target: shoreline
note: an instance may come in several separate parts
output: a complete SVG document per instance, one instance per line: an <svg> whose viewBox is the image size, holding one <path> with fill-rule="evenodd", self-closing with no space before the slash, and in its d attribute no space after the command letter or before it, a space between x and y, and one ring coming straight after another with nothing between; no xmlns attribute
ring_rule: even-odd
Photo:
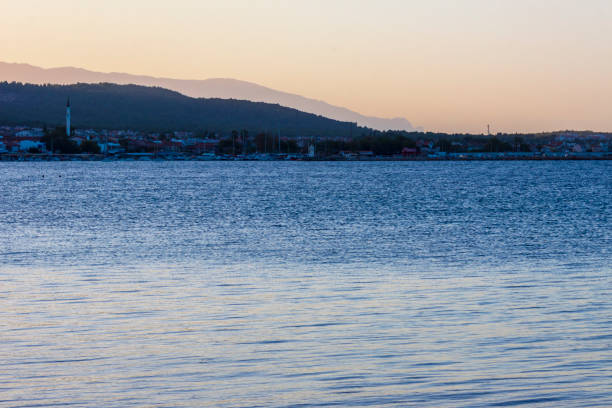
<svg viewBox="0 0 612 408"><path fill-rule="evenodd" d="M455 156L433 157L358 157L351 158L331 157L312 158L308 157L298 157L290 155L269 156L264 158L238 156L230 157L175 154L146 154L132 153L117 155L87 154L54 154L2 153L0 157L0 162L41 162L64 161L102 161L106 162L117 161L245 161L303 161L326 162L408 162L431 161L437 162L454 161L586 161L601 161L612 160L612 152L605 155L576 155L556 156L540 155L518 156L510 156L500 155L496 157L488 155L479 157L475 156L463 156L459 154Z"/></svg>

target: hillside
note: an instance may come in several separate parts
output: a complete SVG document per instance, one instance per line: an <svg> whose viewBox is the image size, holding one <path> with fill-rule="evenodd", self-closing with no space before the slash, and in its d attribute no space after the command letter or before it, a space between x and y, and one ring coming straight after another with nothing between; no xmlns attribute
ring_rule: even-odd
<svg viewBox="0 0 612 408"><path fill-rule="evenodd" d="M1 82L0 87L0 123L11 124L45 124L52 126L63 124L67 97L71 98L72 112L72 123L74 127L89 128L127 129L150 131L184 130L228 133L235 129L246 129L250 131L279 131L288 136L348 136L355 131L355 124L337 121L277 105L229 99L199 99L188 97L176 92L160 88L134 85L97 84L55 85L38 85Z"/></svg>
<svg viewBox="0 0 612 408"><path fill-rule="evenodd" d="M380 130L402 130L411 131L417 130L406 118L382 118L366 116L342 107L334 106L326 102L272 89L253 83L234 79L216 78L201 80L187 80L155 77L122 73L101 73L73 67L51 68L46 69L26 64L17 64L0 62L0 81L46 84L102 83L133 84L147 86L156 86L176 91L188 96L199 98L212 98L235 99L276 104L341 121L358 123L358 125Z"/></svg>

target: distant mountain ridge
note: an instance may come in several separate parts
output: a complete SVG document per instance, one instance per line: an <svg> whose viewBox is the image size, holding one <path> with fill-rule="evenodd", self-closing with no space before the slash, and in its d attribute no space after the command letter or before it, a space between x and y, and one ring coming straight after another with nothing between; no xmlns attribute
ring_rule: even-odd
<svg viewBox="0 0 612 408"><path fill-rule="evenodd" d="M234 79L218 78L202 80L186 80L155 77L122 73L102 73L71 67L51 68L47 69L25 64L0 62L0 81L12 81L36 84L47 84L104 83L129 84L163 87L196 98L213 98L247 100L257 102L272 103L340 121L356 123L360 126L368 127L379 130L393 130L422 131L421 127L416 129L406 118L397 118L389 119L365 116L345 108L332 105L322 101L311 99L297 95L279 91L252 83Z"/></svg>

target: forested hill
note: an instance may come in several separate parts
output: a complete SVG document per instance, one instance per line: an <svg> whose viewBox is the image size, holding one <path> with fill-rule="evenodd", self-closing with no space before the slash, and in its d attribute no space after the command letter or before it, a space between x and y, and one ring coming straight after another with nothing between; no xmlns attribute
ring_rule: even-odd
<svg viewBox="0 0 612 408"><path fill-rule="evenodd" d="M0 124L54 125L64 125L66 101L70 97L73 127L82 128L129 129L145 131L168 131L172 130L220 132L225 133L242 129L273 132L280 130L285 136L348 136L356 130L353 123L337 121L277 105L238 100L193 98L161 88L132 85L99 84L51 85L38 85L1 82L0 87Z"/></svg>

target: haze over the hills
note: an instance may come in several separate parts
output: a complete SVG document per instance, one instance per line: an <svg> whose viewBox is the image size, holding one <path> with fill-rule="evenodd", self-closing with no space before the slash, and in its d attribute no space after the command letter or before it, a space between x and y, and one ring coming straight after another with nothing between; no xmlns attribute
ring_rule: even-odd
<svg viewBox="0 0 612 408"><path fill-rule="evenodd" d="M42 68L26 64L0 62L0 81L12 81L36 84L112 83L119 84L131 84L149 86L156 86L176 91L188 96L198 98L215 98L244 100L276 104L336 120L346 122L354 122L361 126L382 130L399 130L414 131L423 129L415 128L406 118L396 118L390 119L365 116L345 108L331 105L325 102L275 90L253 83L234 79L220 78L215 78L204 80L187 80L155 77L122 73L108 73L96 72L74 67Z"/></svg>

